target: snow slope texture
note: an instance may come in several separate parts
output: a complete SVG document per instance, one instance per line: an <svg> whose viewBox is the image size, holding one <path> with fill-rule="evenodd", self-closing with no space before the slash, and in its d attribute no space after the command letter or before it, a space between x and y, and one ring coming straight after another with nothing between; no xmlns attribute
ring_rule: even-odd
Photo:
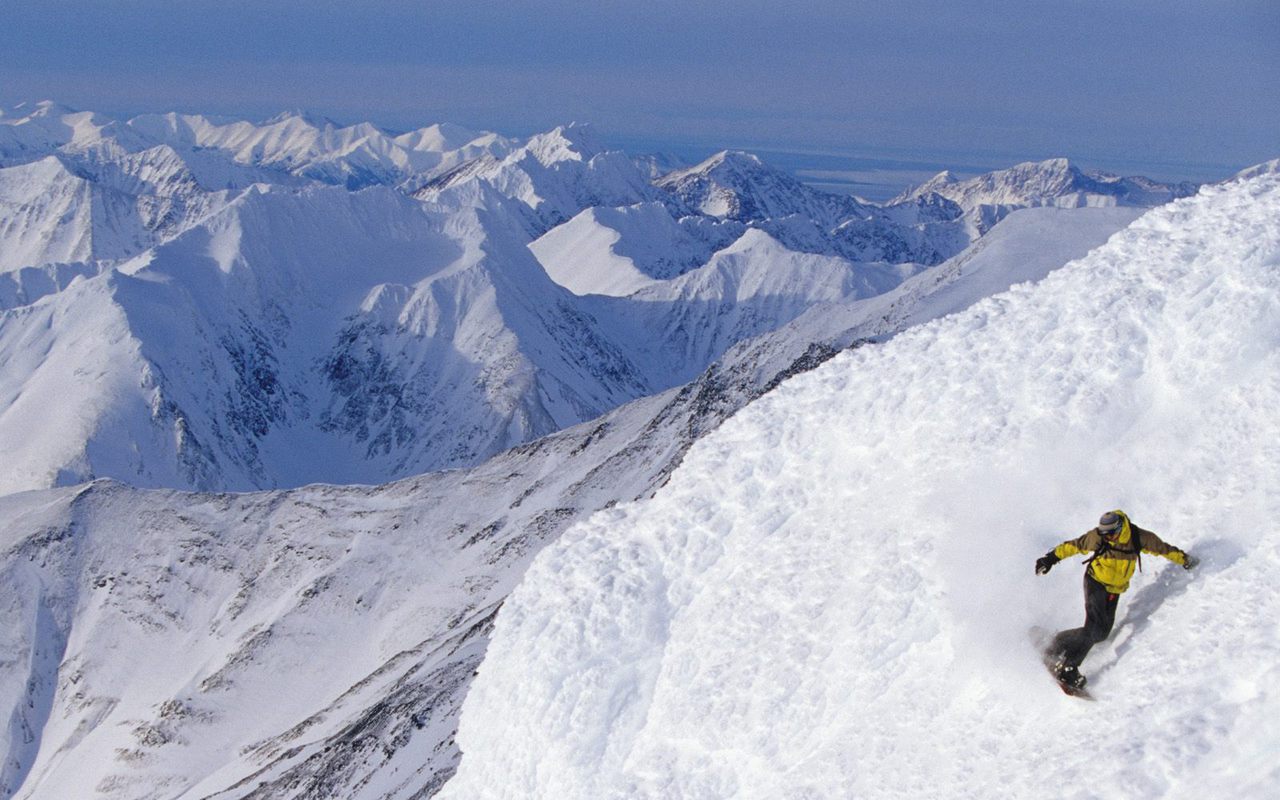
<svg viewBox="0 0 1280 800"><path fill-rule="evenodd" d="M1280 793L1280 595L1272 578L1280 566L1280 494L1272 480L1280 464L1280 176L1219 186L1150 213L1081 260L957 314L913 329L882 346L860 348L781 385L694 446L667 486L651 501L601 512L542 553L498 616L493 643L463 710L461 769L441 798L1273 797ZM1191 574L1153 556L1122 600L1116 631L1084 663L1100 702L1089 704L1061 695L1044 674L1026 638L1030 625L1075 626L1081 618L1078 559L1061 564L1046 578L1032 575L1033 558L1117 506L1204 560Z"/></svg>

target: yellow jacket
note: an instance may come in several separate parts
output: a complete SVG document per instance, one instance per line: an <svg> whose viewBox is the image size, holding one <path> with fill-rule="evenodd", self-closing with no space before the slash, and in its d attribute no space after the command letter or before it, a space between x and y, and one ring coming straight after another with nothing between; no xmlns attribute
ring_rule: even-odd
<svg viewBox="0 0 1280 800"><path fill-rule="evenodd" d="M1144 552L1162 556L1182 566L1186 565L1186 552L1167 543L1154 533L1133 525L1124 512L1116 510L1122 521L1120 536L1108 541L1096 527L1076 539L1064 542L1051 551L1059 559L1086 553L1095 553L1089 562L1088 573L1112 594L1120 594L1127 590L1138 563L1138 553Z"/></svg>

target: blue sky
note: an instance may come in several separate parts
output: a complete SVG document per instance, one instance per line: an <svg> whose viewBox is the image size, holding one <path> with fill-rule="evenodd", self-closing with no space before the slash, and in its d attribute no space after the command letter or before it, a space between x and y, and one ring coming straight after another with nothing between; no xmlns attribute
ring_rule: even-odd
<svg viewBox="0 0 1280 800"><path fill-rule="evenodd" d="M260 117L299 107L349 122L364 120L402 129L444 120L520 136L570 121L591 122L605 138L629 149L667 148L687 155L731 146L770 152L834 168L853 160L999 167L1023 159L1066 155L1094 166L1172 177L1210 178L1280 154L1280 4L1271 0L1016 2L913 0L878 2L637 1L447 2L388 0L333 2L118 0L111 2L0 2L0 104L46 98L107 113L176 110Z"/></svg>

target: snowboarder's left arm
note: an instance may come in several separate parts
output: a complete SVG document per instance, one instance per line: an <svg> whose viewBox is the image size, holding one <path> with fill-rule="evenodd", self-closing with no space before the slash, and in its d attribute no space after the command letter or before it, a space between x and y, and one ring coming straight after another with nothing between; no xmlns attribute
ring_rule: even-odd
<svg viewBox="0 0 1280 800"><path fill-rule="evenodd" d="M1156 533L1132 525L1134 534L1138 536L1142 551L1148 553L1161 556L1181 566L1185 569L1190 569L1195 566L1198 561L1188 553L1179 548L1165 542Z"/></svg>

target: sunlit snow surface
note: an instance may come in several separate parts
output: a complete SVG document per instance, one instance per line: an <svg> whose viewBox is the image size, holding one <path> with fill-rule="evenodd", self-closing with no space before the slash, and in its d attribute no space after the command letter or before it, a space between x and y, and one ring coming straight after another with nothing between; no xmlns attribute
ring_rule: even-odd
<svg viewBox="0 0 1280 800"><path fill-rule="evenodd" d="M1280 178L1264 175L1155 210L1079 262L950 317L912 329L883 346L858 349L789 381L700 441L656 499L601 512L543 552L501 611L490 650L462 713L462 767L441 798L1274 797L1280 794L1280 595L1277 591L1280 437ZM1192 574L1152 556L1122 601L1116 631L1084 663L1099 703L1067 698L1047 679L1027 639L1030 626L1076 626L1082 617L1079 560L1062 563L1047 578L1032 575L1034 558L1115 506L1204 560Z"/></svg>

